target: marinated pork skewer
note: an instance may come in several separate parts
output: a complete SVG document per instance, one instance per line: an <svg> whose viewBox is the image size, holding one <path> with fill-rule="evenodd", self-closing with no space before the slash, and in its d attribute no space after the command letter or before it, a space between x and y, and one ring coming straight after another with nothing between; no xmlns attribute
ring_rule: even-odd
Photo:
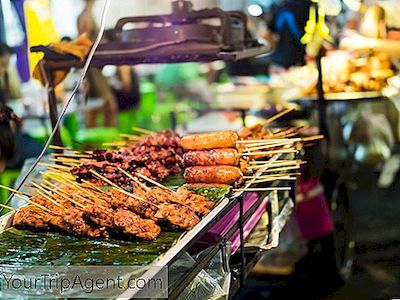
<svg viewBox="0 0 400 300"><path fill-rule="evenodd" d="M92 171L97 177L114 187L117 192L130 198L125 199L127 207L137 213L153 220L160 221L166 221L183 229L189 229L195 226L200 220L192 209L188 207L185 207L179 204L173 204L169 203L164 200L151 197L149 200L148 196L144 190L144 193L137 189L135 191L140 193L132 194L119 187L94 171ZM120 194L115 198L121 198Z"/></svg>

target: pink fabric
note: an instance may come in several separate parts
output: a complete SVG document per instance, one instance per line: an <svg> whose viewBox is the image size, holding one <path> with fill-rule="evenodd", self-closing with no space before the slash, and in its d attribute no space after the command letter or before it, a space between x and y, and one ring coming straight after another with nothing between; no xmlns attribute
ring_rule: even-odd
<svg viewBox="0 0 400 300"><path fill-rule="evenodd" d="M300 178L298 183L296 200L297 204L296 215L300 230L302 233L304 238L308 240L313 240L318 239L334 231L334 223L329 209L327 200L324 193L319 179L315 179L305 180Z"/></svg>
<svg viewBox="0 0 400 300"><path fill-rule="evenodd" d="M269 198L266 198L262 204L257 209L254 213L244 224L243 232L244 234L245 241L256 226L265 212L268 206L269 200ZM232 242L231 255L235 254L240 247L241 243L240 238L240 230L237 230L230 239L231 244Z"/></svg>
<svg viewBox="0 0 400 300"><path fill-rule="evenodd" d="M240 214L240 207L238 203L234 208L227 213L224 217L211 228L209 232L213 234L219 234L219 235L223 236L238 222ZM251 193L246 193L244 196L244 203L243 208L245 214L254 204L259 198L258 194L253 192Z"/></svg>

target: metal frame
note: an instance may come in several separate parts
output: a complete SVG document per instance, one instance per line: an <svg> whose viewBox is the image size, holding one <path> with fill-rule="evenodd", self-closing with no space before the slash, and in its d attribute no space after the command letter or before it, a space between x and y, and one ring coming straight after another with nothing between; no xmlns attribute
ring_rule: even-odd
<svg viewBox="0 0 400 300"><path fill-rule="evenodd" d="M84 62L77 60L64 60L60 61L48 60L40 62L40 72L47 89L51 123L54 128L58 118L57 103L56 99L53 73L54 71L65 70L69 70L72 68L79 68L83 67ZM204 62L218 60L231 61L235 61L250 57L261 55L266 55L271 53L271 48L267 46L258 46L253 48L236 51L221 51L215 48L212 54L199 50L200 51L197 53L176 55L174 62L184 62L197 61ZM121 51L116 51L112 54L105 55L95 54L91 64L92 67L101 68L107 65L135 65L145 63L153 63L156 58L158 62L171 62L171 55L158 56L152 60L150 55L139 57L134 54L127 54L120 50ZM54 145L63 146L60 132L58 128L52 142Z"/></svg>

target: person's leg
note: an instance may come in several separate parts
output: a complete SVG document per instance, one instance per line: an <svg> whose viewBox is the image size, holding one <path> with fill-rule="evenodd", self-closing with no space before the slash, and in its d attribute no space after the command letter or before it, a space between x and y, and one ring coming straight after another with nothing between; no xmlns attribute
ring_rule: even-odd
<svg viewBox="0 0 400 300"><path fill-rule="evenodd" d="M104 104L105 127L116 127L118 123L118 104L114 97L109 99L106 99L105 106Z"/></svg>
<svg viewBox="0 0 400 300"><path fill-rule="evenodd" d="M97 122L97 118L102 111L103 111L102 108L99 108L95 109L89 110L85 112L85 124L86 128L94 128L98 126Z"/></svg>

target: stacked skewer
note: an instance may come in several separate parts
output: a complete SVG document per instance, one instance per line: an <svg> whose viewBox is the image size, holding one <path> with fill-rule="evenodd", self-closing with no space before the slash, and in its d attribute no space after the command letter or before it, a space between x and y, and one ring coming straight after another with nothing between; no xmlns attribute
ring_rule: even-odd
<svg viewBox="0 0 400 300"><path fill-rule="evenodd" d="M104 150L80 151L52 146L53 149L64 150L64 153L53 153L50 164L39 163L48 169L42 173L44 180L40 183L33 182L28 186L34 191L34 195L13 191L17 197L30 205L18 210L13 221L16 227L40 230L55 230L69 234L94 238L125 237L150 240L158 237L163 227L171 227L183 230L189 230L199 223L202 217L208 214L215 204L204 197L191 192L191 187L235 187L235 192L277 190L290 190L288 186L270 187L251 187L252 184L269 183L275 181L287 182L296 180L302 161L294 158L305 142L321 138L320 136L304 139L298 137L299 128L291 128L272 131L265 129L265 125L288 112L286 111L258 125L244 129L239 132L227 131L180 136L170 131L155 133L146 130L136 129L145 136L124 135L127 141L108 144L116 149ZM184 176L187 184L174 191L159 183L168 176L180 173L185 167Z"/></svg>

